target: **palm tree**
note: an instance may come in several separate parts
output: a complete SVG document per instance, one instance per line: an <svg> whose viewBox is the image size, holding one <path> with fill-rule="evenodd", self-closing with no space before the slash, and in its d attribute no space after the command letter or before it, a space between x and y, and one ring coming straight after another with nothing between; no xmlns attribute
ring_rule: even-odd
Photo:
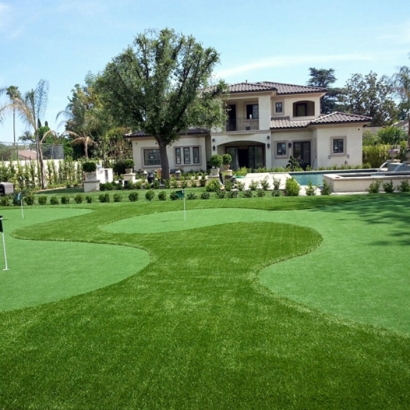
<svg viewBox="0 0 410 410"><path fill-rule="evenodd" d="M397 94L401 100L399 106L402 118L407 116L408 124L408 147L410 148L410 66L403 66L398 68L398 72L393 75L392 80L393 85Z"/></svg>
<svg viewBox="0 0 410 410"><path fill-rule="evenodd" d="M38 129L42 126L41 120L45 112L48 100L48 82L45 80L40 80L35 89L33 89L25 93L23 98L15 97L10 107L14 109L20 114L20 119L33 129L36 140L37 154L40 167L40 179L41 187L44 189L46 185L44 170L44 163L41 148L41 143L39 139Z"/></svg>
<svg viewBox="0 0 410 410"><path fill-rule="evenodd" d="M9 98L10 104L14 104L12 103L17 99L21 99L21 95L19 90L17 86L9 86L9 87L1 89L0 90L0 94L5 93ZM15 148L16 146L16 128L15 119L16 109L14 105L12 106L13 124L13 141ZM18 158L18 147L17 149L17 160Z"/></svg>

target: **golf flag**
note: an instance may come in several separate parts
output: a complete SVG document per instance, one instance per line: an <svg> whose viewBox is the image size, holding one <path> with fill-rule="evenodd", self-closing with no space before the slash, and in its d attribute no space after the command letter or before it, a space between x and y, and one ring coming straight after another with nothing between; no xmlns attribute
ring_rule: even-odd
<svg viewBox="0 0 410 410"><path fill-rule="evenodd" d="M16 195L15 201L18 202L20 202L22 200L22 196L21 192L18 192Z"/></svg>
<svg viewBox="0 0 410 410"><path fill-rule="evenodd" d="M184 191L182 190L178 191L176 191L176 196L177 194L178 198L183 199L185 198L184 193Z"/></svg>
<svg viewBox="0 0 410 410"><path fill-rule="evenodd" d="M6 250L5 241L3 228L2 219L2 215L0 215L0 231L2 234L3 246L4 256L5 264L5 268L2 270L10 270L8 269L7 260Z"/></svg>

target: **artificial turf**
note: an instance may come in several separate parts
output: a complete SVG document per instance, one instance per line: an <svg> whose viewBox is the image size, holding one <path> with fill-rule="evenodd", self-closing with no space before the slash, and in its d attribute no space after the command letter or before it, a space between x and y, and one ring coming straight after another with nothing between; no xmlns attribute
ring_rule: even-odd
<svg viewBox="0 0 410 410"><path fill-rule="evenodd" d="M360 288L372 283L373 304L381 306L380 311L390 308L391 297L385 281L380 283L385 292L375 293L379 289L371 274L378 275L381 269L391 272L392 256L402 257L409 239L407 229L409 195L396 195L373 198L329 200L327 207L312 209L326 202L318 198L275 202L277 198L198 201L188 202L187 222L182 220L181 201L126 204L99 204L88 206L92 213L20 228L12 234L17 238L119 244L141 248L150 254L150 264L131 277L107 287L56 302L0 314L0 408L39 408L244 409L307 408L409 408L410 360L409 338L405 329L395 332L388 319L385 325L374 320L363 320L343 310L331 313L329 301L317 301L322 294L340 301L339 290L354 304L349 292L357 287L343 288L343 280L349 266ZM400 266L390 278L406 286L406 274ZM269 209L280 209L279 203L302 211L273 212ZM181 223L171 221L177 210L181 215ZM195 218L197 224L202 215L204 222L187 227ZM352 256L349 262L338 253ZM216 211L211 208L236 208ZM325 286L329 277L333 284Z"/></svg>

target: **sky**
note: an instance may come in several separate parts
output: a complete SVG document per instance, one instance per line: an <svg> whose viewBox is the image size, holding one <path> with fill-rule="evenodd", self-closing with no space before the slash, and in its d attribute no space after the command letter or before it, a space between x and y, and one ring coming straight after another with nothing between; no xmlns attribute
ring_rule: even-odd
<svg viewBox="0 0 410 410"><path fill-rule="evenodd" d="M206 47L214 47L220 54L220 62L214 74L229 83L268 81L305 85L309 78L309 68L334 68L337 81L334 85L342 87L352 74L359 73L365 75L372 71L380 75L392 76L400 66L410 65L410 0L338 0L239 0L235 2L223 0L51 0L0 0L0 89L14 85L23 93L35 88L42 78L49 83L48 103L44 118L54 130L63 131L64 125L55 116L67 106L74 84L83 84L87 73L98 74L116 56L132 43L136 35L150 29L172 28L178 33L192 36ZM10 115L0 125L0 142L13 142L12 120ZM23 123L17 122L17 138L28 129ZM0 99L0 104L8 101L3 95Z"/></svg>

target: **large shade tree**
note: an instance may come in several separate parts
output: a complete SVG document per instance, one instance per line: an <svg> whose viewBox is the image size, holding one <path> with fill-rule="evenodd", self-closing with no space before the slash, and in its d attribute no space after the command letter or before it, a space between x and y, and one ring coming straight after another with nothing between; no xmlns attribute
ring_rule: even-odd
<svg viewBox="0 0 410 410"><path fill-rule="evenodd" d="M220 98L228 89L223 81L212 82L212 73L215 66L219 61L219 56L215 49L204 47L191 36L176 34L171 28L158 31L151 30L137 36L132 46L128 47L107 65L98 82L106 106L119 123L136 131L143 131L156 139L159 147L163 179L169 179L169 163L166 148L180 137L181 133L192 127L210 127L224 123L225 113Z"/></svg>
<svg viewBox="0 0 410 410"><path fill-rule="evenodd" d="M410 66L403 66L399 67L398 71L393 75L392 80L393 87L400 99L399 108L399 118L408 121L408 146L410 147Z"/></svg>
<svg viewBox="0 0 410 410"><path fill-rule="evenodd" d="M334 74L335 70L333 69L318 69L311 67L309 69L310 73L310 77L307 83L310 86L325 88L328 90L325 96L321 97L321 113L326 114L330 113L336 110L340 96L342 92L342 88L331 87L337 80Z"/></svg>
<svg viewBox="0 0 410 410"><path fill-rule="evenodd" d="M353 74L346 84L343 91L341 110L367 116L372 117L371 126L383 126L392 124L397 116L397 106L394 100L394 89L389 79L385 76L378 77L377 73L371 72L364 76L360 74Z"/></svg>

